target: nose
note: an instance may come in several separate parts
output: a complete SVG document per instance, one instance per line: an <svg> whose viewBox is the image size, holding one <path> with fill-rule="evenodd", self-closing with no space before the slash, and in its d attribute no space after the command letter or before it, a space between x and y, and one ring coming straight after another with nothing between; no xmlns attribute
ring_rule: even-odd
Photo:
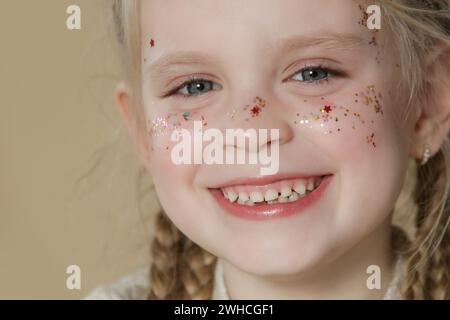
<svg viewBox="0 0 450 320"><path fill-rule="evenodd" d="M231 121L227 123L235 128L241 128L245 131L252 129L256 130L258 136L258 146L260 150L265 147L270 148L271 143L276 143L280 146L287 143L293 139L294 133L293 129L288 117L283 111L283 107L279 101L273 97L266 97L263 95L246 95L245 97L236 99L233 105L238 106L232 110ZM276 129L279 134L272 134ZM258 134L263 132L263 128L267 134Z"/></svg>

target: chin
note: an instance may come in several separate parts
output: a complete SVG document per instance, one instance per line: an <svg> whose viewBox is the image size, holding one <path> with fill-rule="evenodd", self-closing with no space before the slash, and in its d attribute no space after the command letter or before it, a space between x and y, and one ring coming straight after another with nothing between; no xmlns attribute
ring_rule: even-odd
<svg viewBox="0 0 450 320"><path fill-rule="evenodd" d="M290 243L287 245L274 248L273 246L267 247L246 247L241 245L238 250L233 250L223 257L230 263L245 272L260 276L275 277L283 277L297 275L303 273L308 273L316 268L320 264L327 261L334 249L330 247L327 248L326 244L317 244L308 248L303 248Z"/></svg>

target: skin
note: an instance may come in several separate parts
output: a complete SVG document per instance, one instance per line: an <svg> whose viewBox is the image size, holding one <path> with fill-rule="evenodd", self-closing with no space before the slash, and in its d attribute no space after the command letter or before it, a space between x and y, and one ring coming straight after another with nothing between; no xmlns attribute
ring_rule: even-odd
<svg viewBox="0 0 450 320"><path fill-rule="evenodd" d="M392 209L401 190L409 157L421 159L425 142L430 145L431 154L436 154L449 130L450 93L447 76L434 65L440 59L448 59L448 47L438 47L427 61L430 80L429 90L435 94L425 108L416 104L408 120L398 116L406 109L405 94L392 95L400 79L396 52L389 35L382 30L377 36L377 45L369 44L373 33L360 25L361 12L356 1L319 0L283 0L207 1L143 0L141 13L142 43L147 44L154 38L155 46L144 46L142 94L146 120L151 123L156 117L176 113L183 128L192 131L193 121L185 121L181 115L184 111L197 112L193 118L203 116L210 128L279 128L280 172L317 173L332 173L333 179L322 199L304 213L280 219L258 222L241 220L224 213L211 196L207 188L234 178L259 176L258 167L249 165L173 165L169 150L176 144L170 140L170 127L157 135L135 129L133 118L132 92L125 83L119 85L116 94L117 105L146 166L152 175L161 205L178 228L195 242L223 260L225 267L225 278L230 297L234 299L294 298L381 298L392 275L393 261L389 246ZM194 73L216 84L213 90L185 99L180 95L162 97L166 91L174 88ZM298 73L301 68L320 65L345 73L317 83L301 82ZM164 72L156 72L155 63L168 54L182 54L188 51L202 58L201 62L172 65ZM340 121L312 121L306 125L298 123L302 117L320 113L324 105L341 106L359 114L365 123L337 108L330 113ZM376 264L382 268L382 290L367 290L367 266ZM354 94L365 92L371 85L381 97L382 115ZM257 95L268 103L257 117L250 117L243 108L254 100ZM302 42L290 51L283 50L282 42L293 37L301 37ZM328 41L335 35L351 37L351 41ZM376 146L366 140L373 133Z"/></svg>

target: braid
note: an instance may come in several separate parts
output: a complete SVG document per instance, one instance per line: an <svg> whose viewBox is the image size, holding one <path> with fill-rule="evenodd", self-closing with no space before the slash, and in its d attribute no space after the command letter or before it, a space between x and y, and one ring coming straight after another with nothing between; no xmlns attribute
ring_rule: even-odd
<svg viewBox="0 0 450 320"><path fill-rule="evenodd" d="M436 188L445 194L445 201L442 205L441 217L438 218L436 232L436 247L431 256L428 269L426 287L427 299L437 299L441 300L446 299L450 299L450 248L449 233L450 205L448 197L448 178L449 164L448 159L441 153L438 157L435 172L441 172L436 177ZM447 175L441 174L447 171ZM441 210L435 210L438 212Z"/></svg>
<svg viewBox="0 0 450 320"><path fill-rule="evenodd" d="M427 286L428 298L433 299L439 300L450 299L449 285L450 279L449 271L450 267L450 245L449 241L448 230L447 231L440 246L436 251L431 260L431 264L430 269L428 275L429 280Z"/></svg>
<svg viewBox="0 0 450 320"><path fill-rule="evenodd" d="M405 277L401 291L402 295L405 299L449 299L449 244L448 239L449 235L448 224L449 219L448 186L448 161L443 149L430 160L428 164L417 168L417 182L414 196L418 207L416 222L416 235L408 251L405 266Z"/></svg>
<svg viewBox="0 0 450 320"><path fill-rule="evenodd" d="M150 291L147 298L150 300L188 299L210 299L212 295L214 275L215 257L194 243L178 230L163 211L160 211L156 219L156 225L155 236L151 246L152 262L150 269Z"/></svg>
<svg viewBox="0 0 450 320"><path fill-rule="evenodd" d="M418 210L416 218L415 229L416 234L404 256L404 279L402 284L401 293L404 299L449 299L450 245L449 235L450 207L448 198L450 175L449 141L448 137L439 152L425 165L417 168L417 181L414 194L415 201ZM388 10L387 14L391 28L400 44L402 70L405 72L403 76L411 93L411 97L415 96L423 103L431 98L426 95L426 79L420 63L436 43L446 43L450 40L449 7L450 2L446 0L399 0L397 1L382 1ZM446 70L447 65L443 62L441 66Z"/></svg>
<svg viewBox="0 0 450 320"><path fill-rule="evenodd" d="M179 260L182 236L180 232L170 221L163 211L160 211L156 218L156 223L155 236L151 246L152 262L150 269L150 292L147 298L151 300L158 299L172 299L177 288L177 265Z"/></svg>
<svg viewBox="0 0 450 320"><path fill-rule="evenodd" d="M192 299L196 300L201 299L205 300L211 298L213 289L214 275L214 269L216 258L212 255L188 239L187 239L180 266L180 280L182 284L182 288L181 299Z"/></svg>

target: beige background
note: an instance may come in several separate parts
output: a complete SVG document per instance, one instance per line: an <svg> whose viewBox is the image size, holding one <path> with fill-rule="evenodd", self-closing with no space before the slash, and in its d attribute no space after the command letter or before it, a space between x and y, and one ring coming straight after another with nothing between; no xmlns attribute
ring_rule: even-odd
<svg viewBox="0 0 450 320"><path fill-rule="evenodd" d="M0 299L76 299L85 295L96 285L109 281L149 262L148 238L151 233L151 214L156 208L154 197L146 197L140 205L136 199L137 161L121 125L113 100L113 90L119 72L107 17L110 0L2 0L0 14L0 75L1 111L0 120ZM66 27L66 8L72 4L80 5L82 12L82 31L69 31ZM66 290L66 267L72 264L81 266L82 290ZM144 176L143 181L148 184L149 178Z"/></svg>

